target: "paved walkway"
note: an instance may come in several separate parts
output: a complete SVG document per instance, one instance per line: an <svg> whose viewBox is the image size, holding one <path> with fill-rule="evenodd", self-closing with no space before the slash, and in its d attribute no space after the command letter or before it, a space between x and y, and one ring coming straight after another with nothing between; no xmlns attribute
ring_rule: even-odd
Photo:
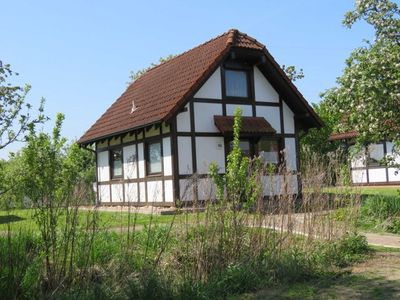
<svg viewBox="0 0 400 300"><path fill-rule="evenodd" d="M361 234L366 236L367 240L370 245L395 248L400 248L400 236L398 235L381 234L371 233L361 233Z"/></svg>
<svg viewBox="0 0 400 300"><path fill-rule="evenodd" d="M311 234L316 237L326 236L328 232L324 232L324 228L320 228L315 231L311 223L310 225L310 215L301 213L297 213L290 216L286 215L281 215L271 216L265 219L263 225L264 227L276 230L281 230L286 231L290 230L294 233L307 236ZM379 233L359 232L366 237L369 245L385 247L396 248L400 248L400 235L391 234L385 233ZM333 229L326 228L328 231L333 230L344 231L338 225L337 228ZM322 216L328 212L321 212L320 215Z"/></svg>

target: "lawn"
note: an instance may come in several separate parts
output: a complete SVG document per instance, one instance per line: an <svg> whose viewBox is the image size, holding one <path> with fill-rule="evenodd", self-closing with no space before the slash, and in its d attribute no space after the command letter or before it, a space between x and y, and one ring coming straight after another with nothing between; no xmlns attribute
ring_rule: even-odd
<svg viewBox="0 0 400 300"><path fill-rule="evenodd" d="M375 187L363 187L355 188L356 192L358 190L360 191L362 195L372 195L391 196L398 196L399 194L400 187L398 186L396 187L392 186L388 187L382 186L377 186Z"/></svg>
<svg viewBox="0 0 400 300"><path fill-rule="evenodd" d="M104 228L124 228L128 227L128 224L133 224L135 219L135 223L139 228L146 224L153 222L159 224L170 224L174 217L173 215L166 215L146 214L122 212L110 212L98 211L99 221L99 227ZM0 231L7 231L9 226L12 231L27 230L34 231L38 228L33 217L35 211L32 209L16 209L18 210L0 211ZM80 223L83 223L90 212L88 211L78 211ZM175 221L182 221L184 216L185 215L175 215Z"/></svg>
<svg viewBox="0 0 400 300"><path fill-rule="evenodd" d="M365 186L367 187L361 186L354 186L352 187L346 187L345 189L341 187L335 188L337 187L332 187L324 189L325 192L335 194L340 193L347 192L355 194L359 194L363 196L374 195L387 196L389 197L394 196L398 196L399 194L400 186Z"/></svg>

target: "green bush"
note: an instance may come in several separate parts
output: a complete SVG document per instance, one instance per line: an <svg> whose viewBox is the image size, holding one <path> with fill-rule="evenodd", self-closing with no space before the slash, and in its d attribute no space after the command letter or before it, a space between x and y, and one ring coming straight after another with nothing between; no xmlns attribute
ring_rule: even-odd
<svg viewBox="0 0 400 300"><path fill-rule="evenodd" d="M362 203L360 212L359 225L362 229L371 230L369 229L383 231L400 234L400 196L368 195Z"/></svg>

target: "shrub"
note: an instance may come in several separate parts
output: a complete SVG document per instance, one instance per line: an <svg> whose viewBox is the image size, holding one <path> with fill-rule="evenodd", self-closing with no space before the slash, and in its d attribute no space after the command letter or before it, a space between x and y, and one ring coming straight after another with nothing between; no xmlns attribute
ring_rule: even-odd
<svg viewBox="0 0 400 300"><path fill-rule="evenodd" d="M367 229L375 229L389 232L394 233L400 233L400 196L368 195L362 204L360 213L359 224L362 228Z"/></svg>

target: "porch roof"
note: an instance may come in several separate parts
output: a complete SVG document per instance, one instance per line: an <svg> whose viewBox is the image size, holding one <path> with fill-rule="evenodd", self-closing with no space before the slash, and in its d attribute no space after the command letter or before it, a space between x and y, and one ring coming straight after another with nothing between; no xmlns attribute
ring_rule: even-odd
<svg viewBox="0 0 400 300"><path fill-rule="evenodd" d="M262 135L267 134L271 135L276 133L276 131L265 118L261 117L242 117L241 128L240 133L247 135ZM224 116L214 115L214 123L221 133L225 135L229 135L233 134L234 118L233 116Z"/></svg>

